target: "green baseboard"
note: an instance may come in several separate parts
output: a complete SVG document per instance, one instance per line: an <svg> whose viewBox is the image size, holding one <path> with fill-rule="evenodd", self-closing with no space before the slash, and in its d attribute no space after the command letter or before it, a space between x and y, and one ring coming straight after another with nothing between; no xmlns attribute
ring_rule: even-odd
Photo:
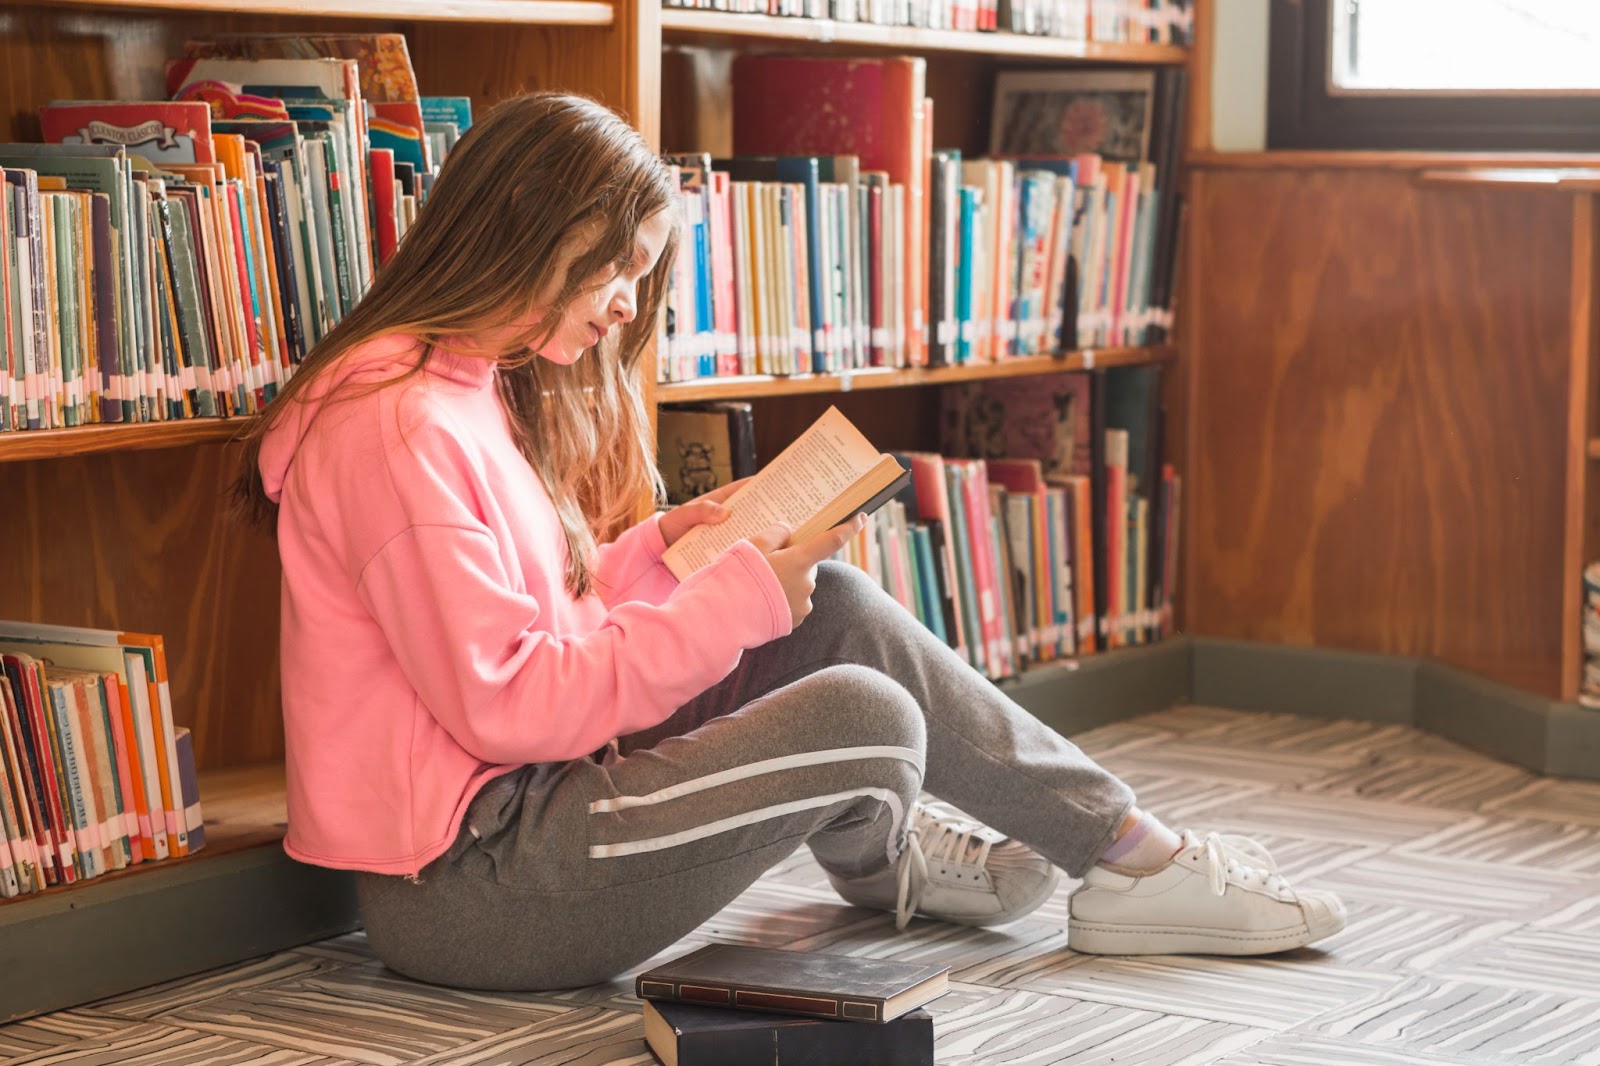
<svg viewBox="0 0 1600 1066"><path fill-rule="evenodd" d="M276 843L218 857L201 857L107 881L0 907L0 1024L81 1004L351 931L360 926L353 875L296 863Z"/></svg>
<svg viewBox="0 0 1600 1066"><path fill-rule="evenodd" d="M1189 701L1191 670L1189 642L1182 637L1147 646L1125 649L1083 659L1052 664L1026 671L1019 679L1001 684L1006 694L1046 724L1064 734L1080 732L1129 717L1161 710Z"/></svg>
<svg viewBox="0 0 1600 1066"><path fill-rule="evenodd" d="M1294 714L1309 717L1355 719L1401 724L1412 724L1417 660L1406 658L1328 649L1288 647L1241 641L1198 637L1189 639L1193 663L1192 702L1199 705Z"/></svg>
<svg viewBox="0 0 1600 1066"><path fill-rule="evenodd" d="M1186 702L1197 705L1410 725L1442 736L1488 755L1543 774L1600 780L1600 711L1537 696L1445 664L1413 658L1334 649L1294 647L1202 637L1176 637L1155 645L1092 657L1077 664L1059 664L1035 671L1006 688L1013 698L1046 723L1067 735Z"/></svg>

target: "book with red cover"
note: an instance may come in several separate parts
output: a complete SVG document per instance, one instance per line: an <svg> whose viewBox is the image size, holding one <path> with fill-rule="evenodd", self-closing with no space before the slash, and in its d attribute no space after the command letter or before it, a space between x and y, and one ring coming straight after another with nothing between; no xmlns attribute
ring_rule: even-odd
<svg viewBox="0 0 1600 1066"><path fill-rule="evenodd" d="M116 144L155 163L214 163L211 133L211 107L203 101L167 102L67 101L48 104L39 109L41 128L46 142L74 144Z"/></svg>
<svg viewBox="0 0 1600 1066"><path fill-rule="evenodd" d="M1014 663L1004 629L1000 582L996 564L997 553L993 535L986 468L982 460L946 460L963 470L963 498L979 618L983 631L984 646L991 678L998 679L1014 672Z"/></svg>
<svg viewBox="0 0 1600 1066"><path fill-rule="evenodd" d="M32 741L33 731L16 662L0 660L0 713L6 717L11 751L7 758L7 766L13 777L19 801L24 807L32 830L33 850L38 866L38 882L41 886L62 883L69 878L60 869L66 848L59 843L61 829L52 801L53 793L47 784L54 780L47 776L49 771Z"/></svg>
<svg viewBox="0 0 1600 1066"><path fill-rule="evenodd" d="M372 149L369 153L368 162L371 185L372 221L375 231L378 265L386 264L397 250L398 230L396 219L394 153L388 149Z"/></svg>
<svg viewBox="0 0 1600 1066"><path fill-rule="evenodd" d="M948 967L729 944L711 944L637 975L636 994L643 999L799 1015L863 1023L882 1023L892 1020L940 996L948 989Z"/></svg>
<svg viewBox="0 0 1600 1066"><path fill-rule="evenodd" d="M918 57L871 59L743 54L733 62L734 150L739 155L804 156L855 155L862 171L883 170L907 189L906 328L913 363L921 363L926 300L925 270L925 214L924 101L926 97L926 64Z"/></svg>
<svg viewBox="0 0 1600 1066"><path fill-rule="evenodd" d="M913 365L931 365L931 337L938 324L932 321L930 286L930 276L933 214L932 169L934 104L932 98L924 97L918 116L917 135L920 139L919 162L921 174L920 180L919 251L916 258L920 265L920 278L908 286L916 301L912 306L912 316L917 325L916 338L912 358Z"/></svg>

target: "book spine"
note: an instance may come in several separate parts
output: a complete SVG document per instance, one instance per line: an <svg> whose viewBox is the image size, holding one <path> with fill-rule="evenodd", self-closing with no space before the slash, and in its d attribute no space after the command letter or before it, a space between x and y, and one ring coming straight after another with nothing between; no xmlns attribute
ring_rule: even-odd
<svg viewBox="0 0 1600 1066"><path fill-rule="evenodd" d="M825 994L777 989L749 988L732 984L712 982L694 983L648 979L642 976L636 979L637 998L696 1005L751 1010L853 1022L874 1023L883 1021L884 1000L836 996Z"/></svg>

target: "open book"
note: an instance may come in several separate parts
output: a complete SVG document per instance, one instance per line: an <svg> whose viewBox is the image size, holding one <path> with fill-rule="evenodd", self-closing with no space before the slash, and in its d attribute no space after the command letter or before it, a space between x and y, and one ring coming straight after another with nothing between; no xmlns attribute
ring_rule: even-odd
<svg viewBox="0 0 1600 1066"><path fill-rule="evenodd" d="M780 524L792 530L791 543L800 543L860 512L871 512L906 486L910 475L893 456L879 452L836 407L830 407L813 425L725 502L732 512L722 523L693 527L664 553L663 561L680 580L713 561L733 543Z"/></svg>

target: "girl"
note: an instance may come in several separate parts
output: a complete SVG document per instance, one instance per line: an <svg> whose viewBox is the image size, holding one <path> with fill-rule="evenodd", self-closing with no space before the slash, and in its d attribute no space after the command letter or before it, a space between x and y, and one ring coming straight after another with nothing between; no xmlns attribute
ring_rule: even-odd
<svg viewBox="0 0 1600 1066"><path fill-rule="evenodd" d="M354 870L371 947L394 970L429 982L528 991L599 982L640 963L692 930L804 843L846 901L975 925L1011 921L1047 899L1063 870L1085 883L1071 899L1071 945L1080 951L1257 953L1304 945L1343 926L1337 899L1290 889L1253 842L1175 833L1135 808L1128 788L1006 698L856 571L824 561L860 528L861 518L797 545L781 529L741 542L680 585L659 559L694 524L722 520L727 490L640 523L599 545L659 483L639 376L676 246L671 177L630 126L588 99L541 93L503 103L455 148L417 224L364 299L321 343L254 431L238 492L252 514L275 523L283 569L281 654L287 749L288 854L309 863ZM1008 833L918 798L924 788Z"/></svg>

